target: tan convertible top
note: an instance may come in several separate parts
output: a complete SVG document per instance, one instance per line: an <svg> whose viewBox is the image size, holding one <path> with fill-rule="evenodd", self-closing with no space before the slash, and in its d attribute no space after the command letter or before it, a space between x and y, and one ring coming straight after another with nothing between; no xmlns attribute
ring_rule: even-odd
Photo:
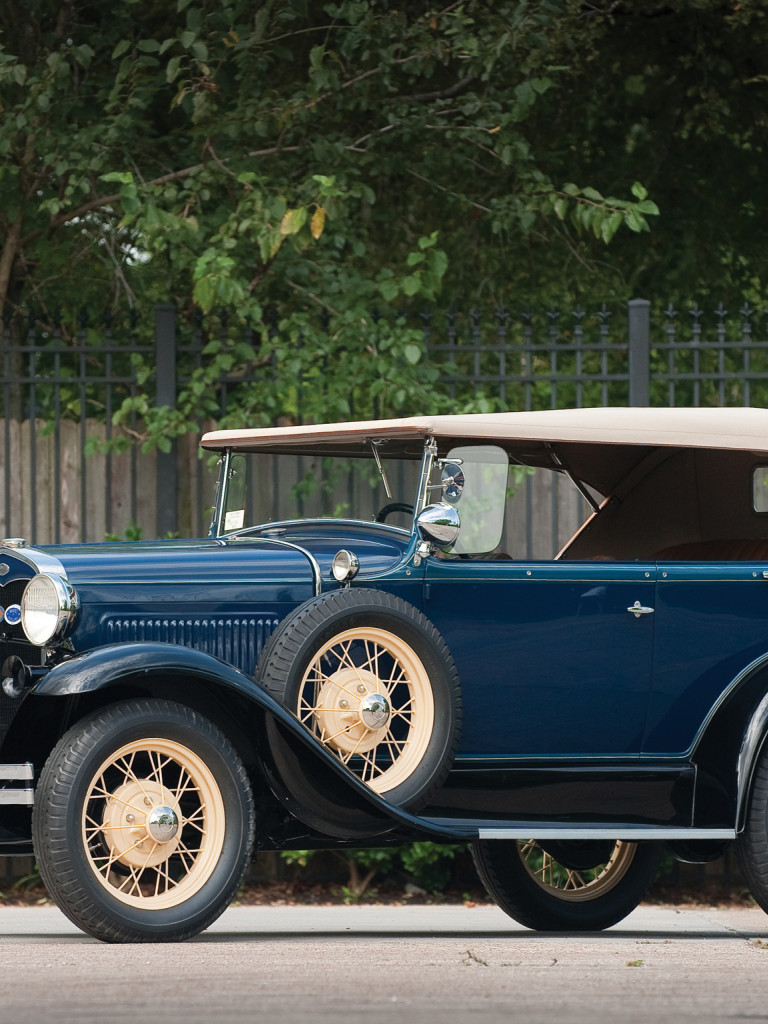
<svg viewBox="0 0 768 1024"><path fill-rule="evenodd" d="M573 444L593 443L649 447L664 446L747 450L768 454L768 410L753 408L640 408L614 407L483 414L452 415L255 429L215 431L204 434L201 443L204 448L263 452L286 449L296 452L308 452L323 444L343 450L375 438L412 439L434 437L455 440L485 440L498 443L527 441Z"/></svg>

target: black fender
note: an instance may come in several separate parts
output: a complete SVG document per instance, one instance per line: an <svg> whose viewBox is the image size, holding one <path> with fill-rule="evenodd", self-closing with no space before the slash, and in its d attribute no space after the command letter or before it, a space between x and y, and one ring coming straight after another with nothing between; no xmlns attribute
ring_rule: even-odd
<svg viewBox="0 0 768 1024"><path fill-rule="evenodd" d="M742 830L756 763L768 736L768 652L756 658L732 679L701 729L690 758L697 767L697 776L695 825L735 827L737 832Z"/></svg>
<svg viewBox="0 0 768 1024"><path fill-rule="evenodd" d="M109 691L113 689L118 700L133 692L168 697L170 683L172 699L184 704L184 689L202 686L226 703L227 698L235 702L238 725L252 737L262 776L278 800L298 819L317 831L336 838L351 839L381 835L399 828L439 842L464 841L465 833L460 827L455 834L385 801L350 772L282 705L258 684L237 669L201 651L169 644L130 642L105 646L65 660L50 670L30 691L22 707L28 728L44 698L71 698L102 694L101 704L109 703ZM290 781L296 774L313 781L310 789L293 786ZM300 773L290 772L294 764L301 764Z"/></svg>

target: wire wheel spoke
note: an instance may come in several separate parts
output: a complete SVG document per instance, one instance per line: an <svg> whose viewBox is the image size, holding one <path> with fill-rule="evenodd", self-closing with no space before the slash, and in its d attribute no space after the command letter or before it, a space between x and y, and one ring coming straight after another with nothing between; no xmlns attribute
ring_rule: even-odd
<svg viewBox="0 0 768 1024"><path fill-rule="evenodd" d="M569 845L566 841L558 846L557 855L552 854L536 840L518 841L517 848L518 854L528 873L543 889L567 901L591 900L603 895L615 887L625 875L634 857L635 844L618 841L608 850L604 852L591 841ZM589 856L590 846L594 854L594 860ZM567 863L571 857L575 863Z"/></svg>
<svg viewBox="0 0 768 1024"><path fill-rule="evenodd" d="M209 878L224 842L224 800L210 769L191 749L173 740L137 740L114 752L94 775L83 807L82 820L83 845L95 875L107 889L121 901L150 909L177 905L195 891Z"/></svg>
<svg viewBox="0 0 768 1024"><path fill-rule="evenodd" d="M424 756L432 734L435 710L430 679L420 659L410 645L396 635L378 627L352 627L336 635L313 653L298 688L295 707L298 719L344 764L364 782L382 794L408 778Z"/></svg>

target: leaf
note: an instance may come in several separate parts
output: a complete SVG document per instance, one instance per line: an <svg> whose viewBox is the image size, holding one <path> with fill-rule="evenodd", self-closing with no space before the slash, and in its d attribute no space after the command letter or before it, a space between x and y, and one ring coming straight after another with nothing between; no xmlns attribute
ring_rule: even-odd
<svg viewBox="0 0 768 1024"><path fill-rule="evenodd" d="M404 278L402 282L402 288L406 295L412 296L418 293L421 288L421 278L417 275L409 275Z"/></svg>
<svg viewBox="0 0 768 1024"><path fill-rule="evenodd" d="M195 284L193 294L194 300L204 312L210 312L216 300L217 290L215 281L211 275L206 275Z"/></svg>
<svg viewBox="0 0 768 1024"><path fill-rule="evenodd" d="M173 56L168 62L166 69L166 81L169 83L173 82L178 75L180 70L181 60L181 56Z"/></svg>
<svg viewBox="0 0 768 1024"><path fill-rule="evenodd" d="M311 234L314 239L319 239L323 232L326 220L326 210L322 207L318 206L315 210L312 217L310 227Z"/></svg>
<svg viewBox="0 0 768 1024"><path fill-rule="evenodd" d="M448 268L449 262L447 254L441 249L437 249L430 252L429 261L430 271L441 280Z"/></svg>
<svg viewBox="0 0 768 1024"><path fill-rule="evenodd" d="M603 241L607 244L611 239L623 222L624 216L619 212L614 212L602 220L600 227L600 233Z"/></svg>
<svg viewBox="0 0 768 1024"><path fill-rule="evenodd" d="M636 208L642 214L654 215L658 216L660 212L658 206L652 201L646 199L639 203Z"/></svg>
<svg viewBox="0 0 768 1024"><path fill-rule="evenodd" d="M111 55L111 59L115 60L127 51L131 44L131 40L124 39L117 43L117 44L114 48Z"/></svg>
<svg viewBox="0 0 768 1024"><path fill-rule="evenodd" d="M307 210L304 206L298 208L286 211L282 219L280 227L280 233L284 236L296 234L303 226L307 218Z"/></svg>
<svg viewBox="0 0 768 1024"><path fill-rule="evenodd" d="M631 188L632 195L639 200L645 200L648 194L647 190L639 181L635 181Z"/></svg>
<svg viewBox="0 0 768 1024"><path fill-rule="evenodd" d="M420 346L412 343L405 346L404 351L404 355L407 362L412 365L416 365L422 358L422 350Z"/></svg>
<svg viewBox="0 0 768 1024"><path fill-rule="evenodd" d="M379 290L386 301L390 302L397 298L399 292L399 288L394 280L387 280L379 282Z"/></svg>
<svg viewBox="0 0 768 1024"><path fill-rule="evenodd" d="M644 230L648 230L648 226L643 217L636 209L630 208L626 213L626 222L628 227L635 232L640 232Z"/></svg>
<svg viewBox="0 0 768 1024"><path fill-rule="evenodd" d="M127 184L133 182L133 176L131 172L123 172L115 171L103 174L99 176L99 180L106 182L117 182L123 184Z"/></svg>

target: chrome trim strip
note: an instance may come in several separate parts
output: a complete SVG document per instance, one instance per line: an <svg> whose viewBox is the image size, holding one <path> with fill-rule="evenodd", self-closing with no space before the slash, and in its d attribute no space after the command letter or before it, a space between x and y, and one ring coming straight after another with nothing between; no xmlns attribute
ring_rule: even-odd
<svg viewBox="0 0 768 1024"><path fill-rule="evenodd" d="M426 440L422 461L419 480L414 508L413 526L412 533L416 535L416 519L428 502L428 488L434 460L437 455L437 444L435 438L431 437Z"/></svg>
<svg viewBox="0 0 768 1024"><path fill-rule="evenodd" d="M305 556L309 562L313 573L314 593L314 597L319 596L322 590L322 580L320 568L316 559L309 551L297 544L277 538L269 538L286 547L292 548Z"/></svg>
<svg viewBox="0 0 768 1024"><path fill-rule="evenodd" d="M24 789L0 789L0 805L17 805L32 806L34 802L34 790L29 787Z"/></svg>
<svg viewBox="0 0 768 1024"><path fill-rule="evenodd" d="M629 840L716 839L731 840L736 838L736 828L720 828L666 827L629 825L617 826L551 826L535 824L521 827L482 827L478 829L478 839L514 839L518 840L535 839L568 839L577 840L620 839Z"/></svg>
<svg viewBox="0 0 768 1024"><path fill-rule="evenodd" d="M217 479L217 486L211 523L209 530L209 538L217 540L221 539L223 533L222 528L226 488L225 484L228 479L230 461L232 453L231 449L227 449L220 455Z"/></svg>
<svg viewBox="0 0 768 1024"><path fill-rule="evenodd" d="M34 776L34 770L31 762L16 764L0 764L0 780L32 780Z"/></svg>
<svg viewBox="0 0 768 1024"><path fill-rule="evenodd" d="M35 548L13 548L3 547L0 543L0 557L4 557L2 553L7 552L9 557L25 562L39 573L54 573L66 580L68 579L66 571L63 565L59 560L48 553Z"/></svg>
<svg viewBox="0 0 768 1024"><path fill-rule="evenodd" d="M226 541L255 534L257 539L268 541L281 541L281 536L276 532L274 536L269 531L279 531L284 532L294 526L305 527L320 524L337 526L342 525L361 526L403 534L410 535L408 530L385 523L377 523L373 520L342 518L331 518L313 517L302 519L291 519L275 521L268 521L221 534L218 539Z"/></svg>

